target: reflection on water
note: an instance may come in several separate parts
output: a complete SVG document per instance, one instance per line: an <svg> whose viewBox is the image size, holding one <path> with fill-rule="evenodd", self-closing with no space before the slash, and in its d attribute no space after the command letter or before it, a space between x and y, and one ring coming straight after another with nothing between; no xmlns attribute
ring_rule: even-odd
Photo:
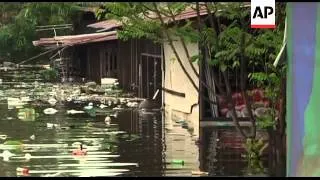
<svg viewBox="0 0 320 180"><path fill-rule="evenodd" d="M229 154L231 158L225 158L227 152L217 153L218 148L216 130L201 128L203 138L199 146L196 145L196 137L192 136L182 125L172 121L171 128L165 128L170 120L165 121L161 112L153 113L142 113L135 110L125 110L116 112L117 116L111 116L111 123L105 124L105 116L90 117L84 114L68 115L66 110L82 110L82 104L78 107L67 105L59 105L55 107L58 111L55 115L45 115L42 111L50 106L25 105L20 109L9 107L5 98L8 93L12 98L18 95L31 96L34 87L33 83L38 76L27 71L28 77L15 72L9 72L1 75L4 83L0 87L0 154L7 150L14 154L8 161L0 156L0 176L120 176L192 176L192 171L208 171L210 176L221 175L233 176L242 175L247 163ZM72 151L79 148L81 143L88 153L86 156L73 156ZM21 141L24 146L2 145L9 140ZM29 169L29 173L17 172L17 167Z"/></svg>
<svg viewBox="0 0 320 180"><path fill-rule="evenodd" d="M235 129L231 128L224 127L218 128L206 127L201 129L201 142L199 150L200 150L201 162L201 169L208 172L210 176L246 176L250 175L248 167L248 163L243 156L245 153L243 148L243 144L239 135L237 136L234 135ZM263 158L263 168L268 167L268 164L265 158ZM265 173L260 173L256 176L266 176L267 168ZM230 134L229 138L227 134Z"/></svg>
<svg viewBox="0 0 320 180"><path fill-rule="evenodd" d="M9 140L19 140L23 142L24 146L22 152L14 152L17 156L11 157L8 162L0 161L0 176L16 176L16 167L27 167L31 176L39 176L51 174L55 174L59 176L112 176L116 175L131 176L163 176L165 161L163 158L162 122L161 113L146 115L140 115L136 110L120 112L117 118L112 119L110 127L106 127L103 120L99 120L105 117L97 117L96 119L80 117L74 118L60 114L52 116L40 115L36 121L20 121L16 115L17 110L7 110L7 105L3 103L0 107L0 113L10 114L12 119L3 118L0 122L1 129L0 134L5 134L8 138L2 142ZM79 142L84 144L84 148L88 150L88 155L83 157L76 157L71 154L72 150L78 148L75 142ZM46 123L59 124L61 128L47 128ZM31 153L31 159L27 161L24 157L26 153ZM38 112L42 112L38 108L34 108ZM29 137L34 135L34 141ZM3 146L1 149L11 148Z"/></svg>
<svg viewBox="0 0 320 180"><path fill-rule="evenodd" d="M154 176L177 175L191 175L191 171L198 167L198 159L193 157L195 153L190 153L191 145L193 145L193 151L197 151L196 147L191 139L187 148L182 145L178 152L181 157L175 155L176 151L169 147L175 146L177 138L171 139L173 135L167 134L164 129L163 116L161 112L153 113L142 113L135 110L128 110L118 111L116 117L112 116L110 124L104 124L105 116L101 116L91 117L84 114L69 115L65 112L70 109L81 110L82 107L75 107L60 105L53 107L59 111L53 115L44 115L43 110L50 107L44 105L38 106L25 104L18 108L14 108L8 105L5 97L8 93L13 97L23 94L26 96L31 96L32 89L36 86L31 85L37 76L29 72L27 79L22 84L23 77L20 73L8 72L2 75L5 83L0 86L0 96L2 96L0 106L0 138L0 154L6 150L15 154L6 161L0 156L0 176L113 176ZM88 152L86 156L78 156L72 155L73 150L78 149L81 143ZM9 141L20 141L24 145L4 145L2 144ZM183 165L179 164L172 164L172 159L180 159L179 158L187 162ZM189 135L188 131L178 132L183 135L182 140L177 139L184 142ZM27 168L30 172L17 172L17 167L22 168Z"/></svg>

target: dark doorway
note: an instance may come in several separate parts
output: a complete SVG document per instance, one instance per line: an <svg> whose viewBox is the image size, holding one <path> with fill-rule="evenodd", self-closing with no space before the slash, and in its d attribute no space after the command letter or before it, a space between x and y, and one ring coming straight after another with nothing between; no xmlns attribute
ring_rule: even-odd
<svg viewBox="0 0 320 180"><path fill-rule="evenodd" d="M87 66L87 50L85 46L78 46L78 48L79 56L78 56L80 63L80 76L81 78L85 78L87 74L86 75L87 70L86 72Z"/></svg>
<svg viewBox="0 0 320 180"><path fill-rule="evenodd" d="M159 102L161 104L162 100L162 96L161 92L162 86L162 81L161 60L161 56L143 53L141 55L141 59L139 69L139 78L140 82L139 95L142 98L147 98L152 99L156 92L159 90L156 97L155 101Z"/></svg>

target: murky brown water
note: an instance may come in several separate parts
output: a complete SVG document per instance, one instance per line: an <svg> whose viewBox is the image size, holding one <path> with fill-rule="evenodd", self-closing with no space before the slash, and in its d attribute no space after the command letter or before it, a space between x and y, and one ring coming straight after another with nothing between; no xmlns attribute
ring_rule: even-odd
<svg viewBox="0 0 320 180"><path fill-rule="evenodd" d="M50 106L37 107L25 104L24 108L34 108L39 115L32 118L22 119L17 118L18 109L8 109L7 101L5 96L9 93L12 98L18 92L25 91L28 97L29 90L33 86L28 87L29 82L33 82L38 76L31 74L28 76L23 76L19 73L8 72L2 75L3 81L9 83L2 83L0 95L3 97L0 106L0 135L7 135L6 139L0 139L0 153L7 150L15 154L7 160L1 156L0 163L0 176L178 176L191 176L191 172L198 169L197 148L189 133L184 129L177 127L178 134L170 133L166 134L162 118L162 113L144 114L140 113L136 110L127 110L119 111L117 117L112 117L110 126L104 123L105 116L90 117L86 115L67 115L66 111L72 109L81 110L74 107L62 106L53 107L59 111L53 115L45 115L42 111ZM72 151L80 147L75 143L82 143L88 153L84 156L78 156L72 155ZM17 150L16 146L1 144L9 140L13 140L22 142L23 146L22 150ZM16 172L19 167L29 169L29 173ZM177 150L173 149L178 142L182 143ZM183 160L185 164L180 164L173 160ZM30 154L32 158L26 159L25 154ZM57 125L55 127L48 127L48 123ZM17 87L13 85L21 85L22 81L23 87Z"/></svg>
<svg viewBox="0 0 320 180"><path fill-rule="evenodd" d="M117 111L117 117L112 117L110 126L104 123L105 116L91 117L87 115L69 115L65 112L71 109L82 110L81 107L75 107L63 105L53 107L59 111L53 115L45 115L42 111L50 106L37 107L25 104L24 108L33 108L40 115L24 119L18 118L18 109L8 109L6 96L14 97L22 92L27 96L32 95L31 91L34 86L30 84L40 77L29 71L20 71L1 73L1 77L5 83L0 85L0 154L6 149L15 155L7 159L0 156L0 176L94 176L192 176L192 171L208 171L210 176L244 176L247 163L240 159L221 159L217 154L217 147L214 129L202 129L200 133L205 139L200 146L196 145L195 140L185 128L178 124L173 124L173 129L167 130L165 121L161 112L149 114L143 114L133 109ZM88 153L84 156L78 156L72 155L72 151L78 148L81 142ZM23 142L23 148L17 151L17 146L3 145L8 139ZM19 167L29 169L29 173L16 172ZM31 155L31 157L25 158L26 153ZM56 125L56 127L47 127L49 122L49 126ZM7 136L5 140L3 134Z"/></svg>

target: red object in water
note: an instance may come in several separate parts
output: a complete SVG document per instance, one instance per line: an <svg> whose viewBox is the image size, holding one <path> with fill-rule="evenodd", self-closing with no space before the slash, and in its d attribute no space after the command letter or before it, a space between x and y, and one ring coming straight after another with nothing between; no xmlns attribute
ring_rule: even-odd
<svg viewBox="0 0 320 180"><path fill-rule="evenodd" d="M22 175L29 175L29 169L24 167L25 168L19 168L19 167L15 170L18 172L22 173Z"/></svg>
<svg viewBox="0 0 320 180"><path fill-rule="evenodd" d="M78 156L83 155L87 155L87 151L83 149L82 150L80 149L75 149L77 150L73 150L72 155L77 155Z"/></svg>

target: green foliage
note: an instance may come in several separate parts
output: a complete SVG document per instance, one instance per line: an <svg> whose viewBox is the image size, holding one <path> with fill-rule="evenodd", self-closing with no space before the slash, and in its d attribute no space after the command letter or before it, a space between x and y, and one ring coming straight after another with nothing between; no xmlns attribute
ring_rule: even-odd
<svg viewBox="0 0 320 180"><path fill-rule="evenodd" d="M265 146L265 144L262 139L257 140L255 139L250 139L250 138L246 140L246 142L244 146L246 150L246 152L245 157L246 157L248 161L248 165L247 174L259 174L264 172L264 170L262 162L260 158L263 150L264 150Z"/></svg>
<svg viewBox="0 0 320 180"><path fill-rule="evenodd" d="M258 117L256 118L257 122L257 127L261 129L266 129L272 127L276 126L275 125L274 116L273 116L270 114L267 115L262 117Z"/></svg>
<svg viewBox="0 0 320 180"><path fill-rule="evenodd" d="M58 78L59 74L57 70L55 69L46 69L48 70L44 70L40 71L40 75L43 80L44 78L44 80L49 82L56 81Z"/></svg>
<svg viewBox="0 0 320 180"><path fill-rule="evenodd" d="M0 34L0 59L4 59L7 61L19 62L39 53L40 49L33 46L32 41L37 40L39 35L42 37L52 36L54 35L53 31L39 32L38 34L36 31L36 26L61 24L72 23L76 18L79 11L78 7L72 3L56 3L52 2L48 3L29 3L15 3L11 6L3 4L0 4L0 9L5 10L11 7L13 8L9 14L14 14L11 18L1 19ZM58 35L70 34L70 30L57 30Z"/></svg>

